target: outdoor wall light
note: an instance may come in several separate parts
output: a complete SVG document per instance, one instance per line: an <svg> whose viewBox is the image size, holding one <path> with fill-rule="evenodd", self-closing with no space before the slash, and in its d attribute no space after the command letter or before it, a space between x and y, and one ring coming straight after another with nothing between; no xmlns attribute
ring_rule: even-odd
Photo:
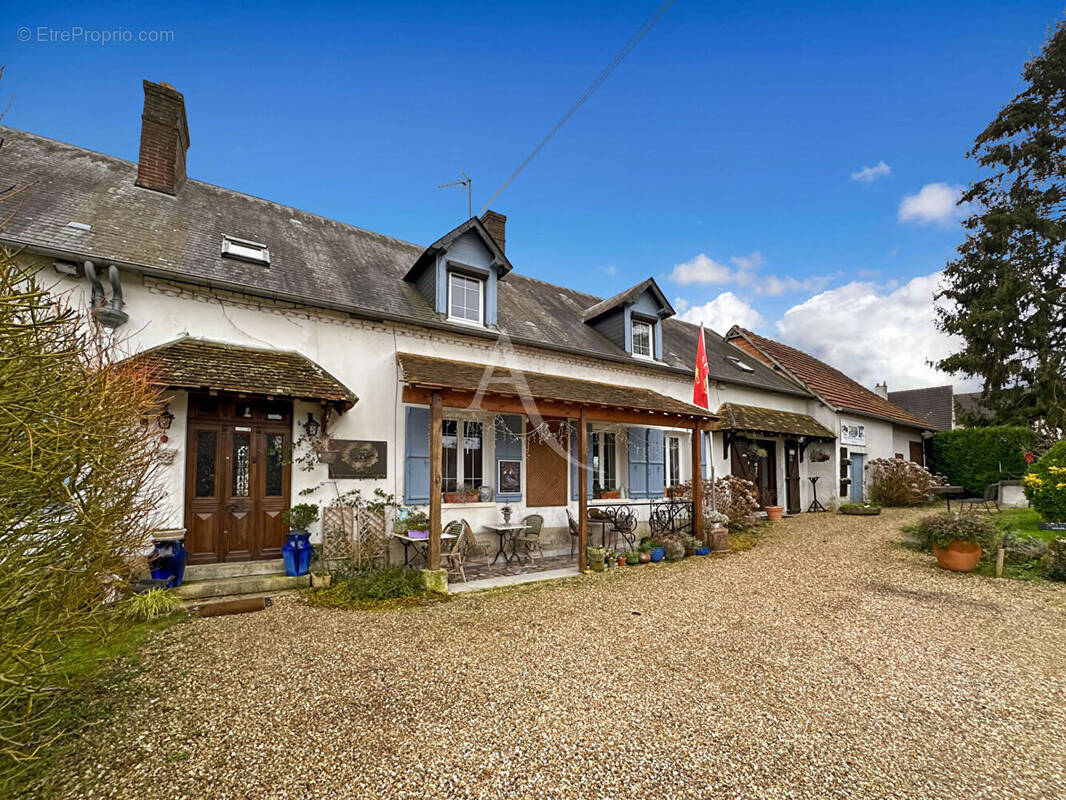
<svg viewBox="0 0 1066 800"><path fill-rule="evenodd" d="M307 412L307 419L302 426L306 434L310 438L315 437L318 433L321 425L315 420L312 412Z"/></svg>
<svg viewBox="0 0 1066 800"><path fill-rule="evenodd" d="M173 414L169 410L169 405L159 415L157 419L157 425L162 430L168 430L171 426L175 418Z"/></svg>

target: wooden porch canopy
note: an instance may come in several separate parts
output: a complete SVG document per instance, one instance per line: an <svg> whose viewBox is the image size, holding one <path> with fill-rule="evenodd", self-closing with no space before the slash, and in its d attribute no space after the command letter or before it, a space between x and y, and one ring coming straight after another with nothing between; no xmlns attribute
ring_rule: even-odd
<svg viewBox="0 0 1066 800"><path fill-rule="evenodd" d="M358 397L337 379L316 363L297 352L255 348L188 337L184 337L137 354L130 359L146 364L151 371L153 382L162 387L195 391L224 392L282 398L311 400L330 404L341 412L348 410L358 402Z"/></svg>
<svg viewBox="0 0 1066 800"><path fill-rule="evenodd" d="M439 569L441 521L442 452L441 447L443 407L484 410L492 412L578 420L578 452L583 459L587 453L587 422L598 421L664 427L686 427L692 429L692 469L694 488L694 535L702 536L702 464L701 431L710 429L719 418L707 410L647 389L514 369L507 367L449 360L399 352L397 356L404 384L403 402L430 406L430 538L427 564L430 569ZM585 571L587 556L587 465L581 463L578 470L579 544L579 570Z"/></svg>
<svg viewBox="0 0 1066 800"><path fill-rule="evenodd" d="M809 441L831 441L835 439L834 433L809 415L745 405L725 403L718 410L719 419L712 428L724 432L724 456L729 456L729 447L738 434L744 434L768 436L788 436L796 438L800 443L800 458Z"/></svg>

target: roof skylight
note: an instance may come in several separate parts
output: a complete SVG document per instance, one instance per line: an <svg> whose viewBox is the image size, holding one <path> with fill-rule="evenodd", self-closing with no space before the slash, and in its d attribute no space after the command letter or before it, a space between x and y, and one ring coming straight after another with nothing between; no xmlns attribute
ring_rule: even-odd
<svg viewBox="0 0 1066 800"><path fill-rule="evenodd" d="M748 373L754 373L754 368L748 364L733 356L726 356L726 360L742 371Z"/></svg>
<svg viewBox="0 0 1066 800"><path fill-rule="evenodd" d="M222 244L222 255L241 260L268 265L270 263L269 250L265 244L255 242L225 235Z"/></svg>

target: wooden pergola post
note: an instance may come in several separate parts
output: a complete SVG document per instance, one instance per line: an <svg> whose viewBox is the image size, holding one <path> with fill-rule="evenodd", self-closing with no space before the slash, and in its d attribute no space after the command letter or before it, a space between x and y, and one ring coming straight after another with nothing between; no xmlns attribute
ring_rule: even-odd
<svg viewBox="0 0 1066 800"><path fill-rule="evenodd" d="M578 448L577 458L578 462L578 474L577 485L579 528L578 545L579 571L583 573L587 571L588 513L588 467L586 463L588 445L587 438L587 408L582 405L579 415Z"/></svg>
<svg viewBox="0 0 1066 800"><path fill-rule="evenodd" d="M441 391L432 391L430 406L430 486L429 509L429 542L426 567L430 570L438 570L440 566L442 522L442 441L443 401Z"/></svg>
<svg viewBox="0 0 1066 800"><path fill-rule="evenodd" d="M693 504L692 508L693 518L693 536L698 542L703 543L703 495L702 462L702 431L700 422L696 421L693 425L692 436L692 482Z"/></svg>

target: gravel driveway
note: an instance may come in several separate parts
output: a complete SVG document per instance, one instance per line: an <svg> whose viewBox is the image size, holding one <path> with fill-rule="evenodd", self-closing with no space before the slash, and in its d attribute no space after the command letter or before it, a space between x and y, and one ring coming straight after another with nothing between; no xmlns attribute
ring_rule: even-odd
<svg viewBox="0 0 1066 800"><path fill-rule="evenodd" d="M321 611L290 600L262 613L202 620L168 629L147 648L151 672L139 680L147 700L86 748L70 775L69 797L148 798L939 798L1066 798L1066 588L949 574L934 568L931 558L894 545L899 525L920 513L896 510L875 518L810 515L777 524L756 549L722 558L624 569L569 581L473 595L421 609L378 612Z"/></svg>

